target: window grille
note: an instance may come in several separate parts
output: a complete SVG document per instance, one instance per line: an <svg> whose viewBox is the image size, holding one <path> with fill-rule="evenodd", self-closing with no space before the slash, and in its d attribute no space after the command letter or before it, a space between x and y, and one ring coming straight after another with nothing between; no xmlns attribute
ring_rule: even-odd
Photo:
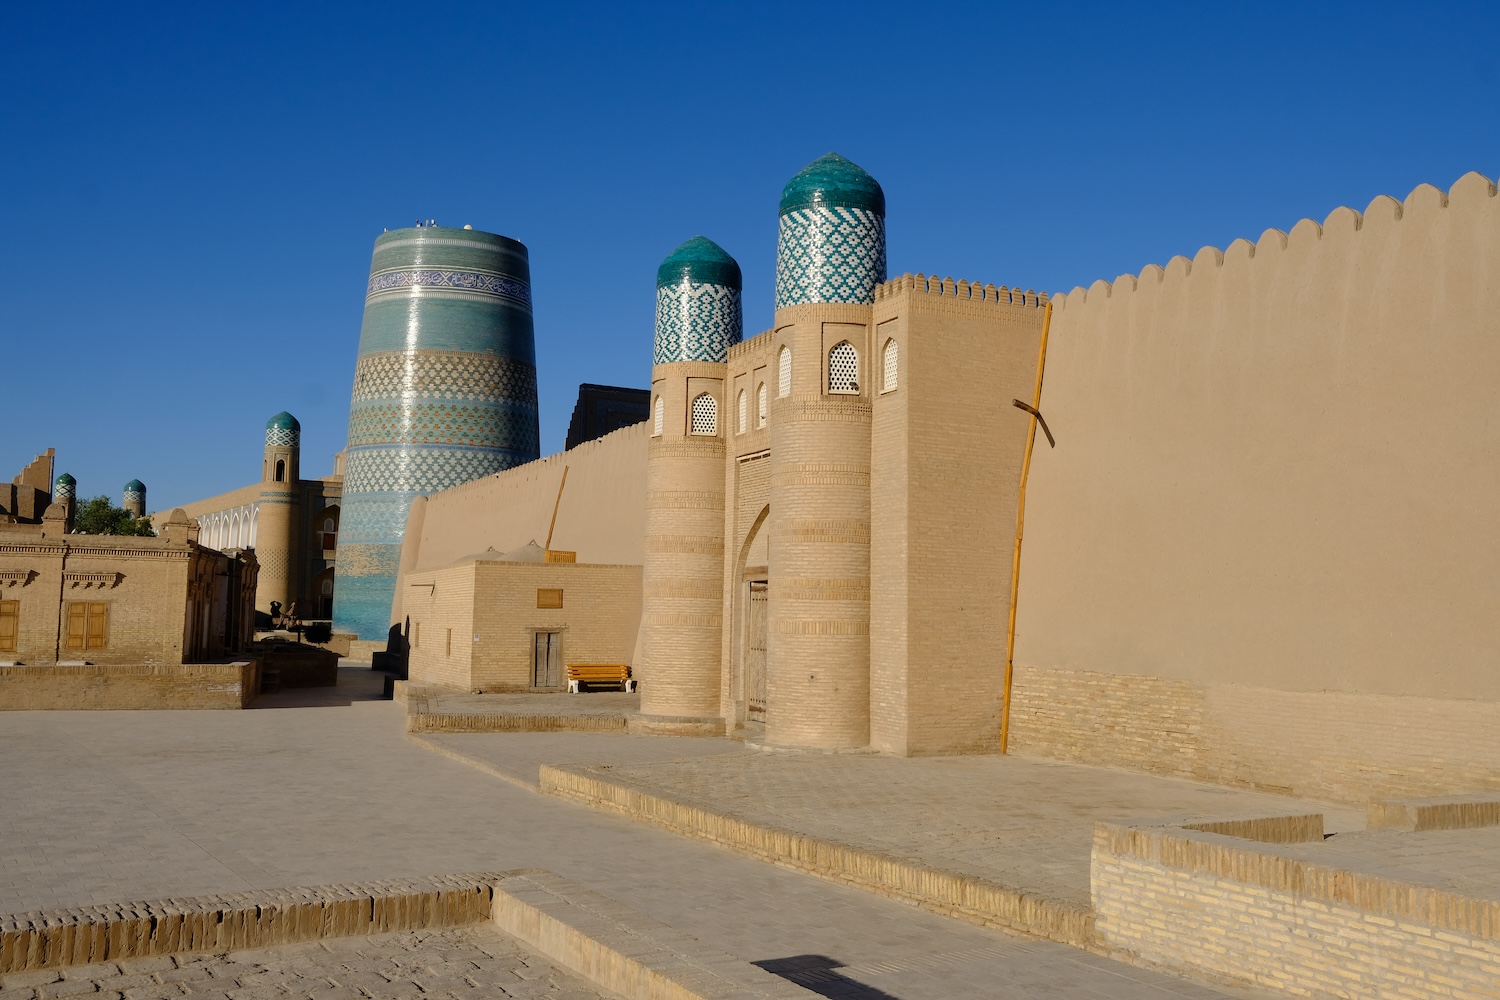
<svg viewBox="0 0 1500 1000"><path fill-rule="evenodd" d="M758 427L765 427L767 420L768 401L767 392L767 386L762 382L759 386L757 396L757 413Z"/></svg>
<svg viewBox="0 0 1500 1000"><path fill-rule="evenodd" d="M661 436L663 432L664 412L664 405L661 397L657 395L654 406L653 427L653 436Z"/></svg>
<svg viewBox="0 0 1500 1000"><path fill-rule="evenodd" d="M829 352L828 392L838 394L854 394L859 392L857 355L853 346L846 341L838 344Z"/></svg>
<svg viewBox="0 0 1500 1000"><path fill-rule="evenodd" d="M785 397L790 394L791 386L791 374L792 356L790 348L784 346L781 350L779 356L779 397Z"/></svg>
<svg viewBox="0 0 1500 1000"><path fill-rule="evenodd" d="M882 392L888 392L897 388L898 382L898 346L894 338L886 341L883 350L883 357Z"/></svg>
<svg viewBox="0 0 1500 1000"><path fill-rule="evenodd" d="M744 433L747 429L748 412L747 395L743 389L738 393L737 433Z"/></svg>
<svg viewBox="0 0 1500 1000"><path fill-rule="evenodd" d="M703 393L694 398L691 409L691 430L694 435L717 435L717 413L716 401L713 396L707 393Z"/></svg>

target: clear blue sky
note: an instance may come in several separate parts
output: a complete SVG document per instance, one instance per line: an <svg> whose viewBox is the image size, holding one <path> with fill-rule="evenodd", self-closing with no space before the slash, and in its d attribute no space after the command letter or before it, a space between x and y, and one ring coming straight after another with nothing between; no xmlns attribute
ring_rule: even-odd
<svg viewBox="0 0 1500 1000"><path fill-rule="evenodd" d="M777 195L788 176L831 149L871 170L888 194L891 273L924 271L1058 292L1298 221L1428 182L1445 188L1466 171L1500 172L1500 4L1289 4L669 4L539 4L183 5L17 5L0 35L0 184L10 228L0 243L0 478L51 445L87 497L142 478L156 510L255 480L265 418L287 408L303 422L303 475L324 474L343 439L371 243L381 231L429 218L515 236L531 249L544 453L560 449L578 383L648 384L655 265L679 242L699 232L721 243L744 267L747 333L770 323Z"/></svg>

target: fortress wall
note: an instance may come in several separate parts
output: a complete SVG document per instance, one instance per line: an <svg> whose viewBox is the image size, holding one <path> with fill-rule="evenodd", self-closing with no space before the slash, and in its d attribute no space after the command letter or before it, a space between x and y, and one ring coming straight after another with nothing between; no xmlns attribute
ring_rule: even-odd
<svg viewBox="0 0 1500 1000"><path fill-rule="evenodd" d="M1042 406L1058 447L1038 446L1031 471L1015 653L1018 670L1012 721L1015 750L1357 798L1373 783L1368 762L1379 760L1386 779L1431 788L1500 782L1500 671L1494 668L1500 641L1500 517L1500 393L1500 201L1487 178L1469 173L1447 194L1423 184L1403 202L1380 196L1362 214L1340 207L1321 225L1305 219L1286 234L1270 229L1254 245L1244 240L1056 298Z"/></svg>

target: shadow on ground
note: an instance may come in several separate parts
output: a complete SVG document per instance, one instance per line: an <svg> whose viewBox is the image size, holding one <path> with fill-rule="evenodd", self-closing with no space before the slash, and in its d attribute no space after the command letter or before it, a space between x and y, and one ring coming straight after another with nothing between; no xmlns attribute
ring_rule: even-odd
<svg viewBox="0 0 1500 1000"><path fill-rule="evenodd" d="M335 707L346 707L355 703L382 700L385 674L371 669L366 665L341 666L338 671L337 685L333 687L293 688L264 693L257 696L250 707L252 710Z"/></svg>
<svg viewBox="0 0 1500 1000"><path fill-rule="evenodd" d="M872 986L866 985L834 971L845 964L823 955L801 955L778 959L757 961L753 964L821 996L846 1000L900 1000L892 995Z"/></svg>

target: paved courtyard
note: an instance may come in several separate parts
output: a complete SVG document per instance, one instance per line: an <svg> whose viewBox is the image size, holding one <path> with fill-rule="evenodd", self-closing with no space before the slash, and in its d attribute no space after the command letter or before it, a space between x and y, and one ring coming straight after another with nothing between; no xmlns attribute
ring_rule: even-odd
<svg viewBox="0 0 1500 1000"><path fill-rule="evenodd" d="M5 713L0 724L0 912L224 891L526 867L549 868L740 958L802 976L804 985L831 996L941 1000L957 997L1167 998L1263 995L1204 985L1118 963L1061 945L975 927L526 790L428 749L403 734L403 706L374 700L370 671L345 668L338 690L281 692L245 712ZM589 734L498 734L473 738L508 741L524 759L539 755L527 741L600 739ZM640 753L657 744L676 756L698 741L644 741Z"/></svg>

